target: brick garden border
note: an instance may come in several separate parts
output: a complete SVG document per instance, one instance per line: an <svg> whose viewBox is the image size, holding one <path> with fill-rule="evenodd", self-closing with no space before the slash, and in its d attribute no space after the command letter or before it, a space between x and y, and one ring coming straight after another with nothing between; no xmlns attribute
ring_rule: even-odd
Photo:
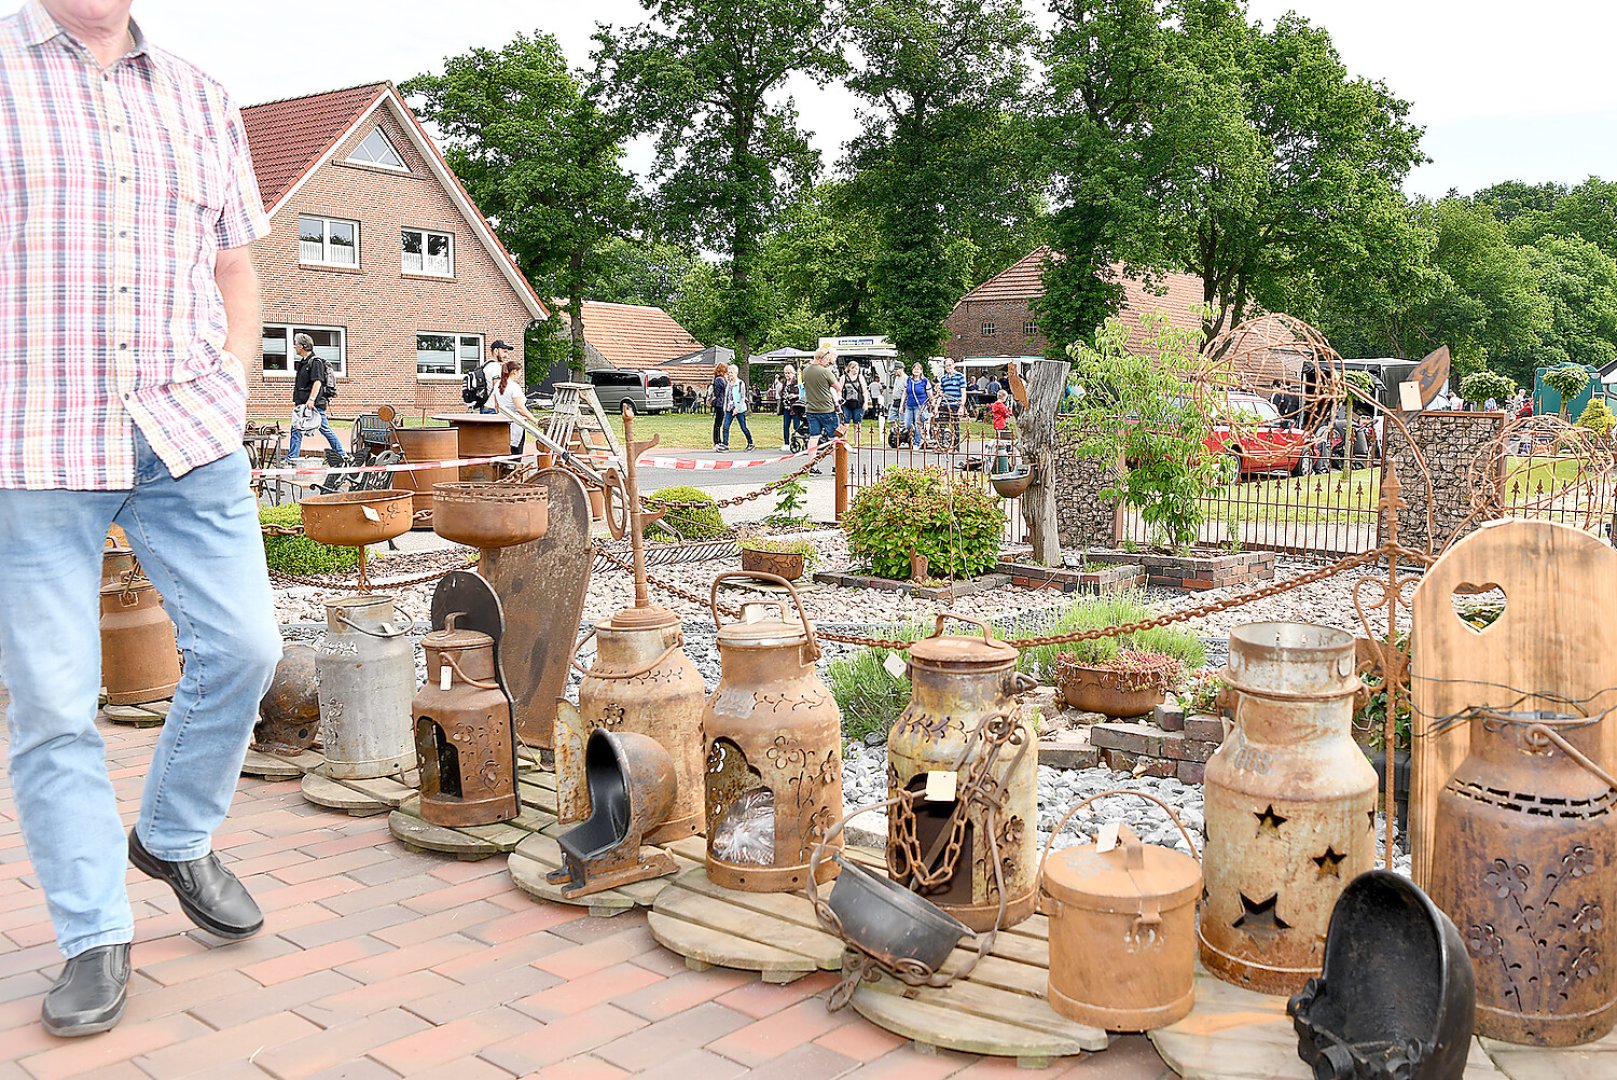
<svg viewBox="0 0 1617 1080"><path fill-rule="evenodd" d="M1090 550L1084 554L1087 562L1133 564L1143 569L1147 584L1190 591L1200 591L1274 580L1276 553L1268 551L1250 551L1196 554L1185 556L1170 553L1105 551Z"/></svg>
<svg viewBox="0 0 1617 1080"><path fill-rule="evenodd" d="M993 590L1009 583L1011 579L1008 574L990 573L974 578L938 586L928 586L909 581L846 573L818 572L812 576L816 582L851 588L865 588L924 599L949 601L960 597Z"/></svg>
<svg viewBox="0 0 1617 1080"><path fill-rule="evenodd" d="M1031 563L1023 563L1002 559L995 568L998 573L1009 575L1013 585L1038 590L1052 590L1064 593L1105 593L1123 591L1145 584L1146 575L1144 568L1136 564L1118 562L1096 569L1053 568Z"/></svg>

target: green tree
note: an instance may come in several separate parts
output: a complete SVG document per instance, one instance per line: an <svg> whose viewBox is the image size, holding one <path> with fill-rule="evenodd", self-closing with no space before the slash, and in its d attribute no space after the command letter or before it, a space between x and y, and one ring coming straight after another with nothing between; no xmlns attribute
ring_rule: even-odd
<svg viewBox="0 0 1617 1080"><path fill-rule="evenodd" d="M857 186L845 180L818 184L784 212L778 229L766 240L761 260L773 285L794 305L824 320L832 334L882 333L872 293L878 249L876 215ZM777 344L792 344L779 341L779 333L770 335Z"/></svg>
<svg viewBox="0 0 1617 1080"><path fill-rule="evenodd" d="M726 276L714 320L732 341L743 366L768 317L755 273L761 242L818 169L818 156L799 127L794 104L782 95L788 78L802 74L822 84L843 69L830 0L641 0L651 19L621 31L605 26L596 33L597 61L610 75L617 101L633 109L645 128L656 131L654 177L658 184L656 203L661 227L672 239L721 255Z"/></svg>
<svg viewBox="0 0 1617 1080"><path fill-rule="evenodd" d="M605 89L599 78L574 74L554 36L520 34L498 52L481 48L446 59L443 74L420 74L400 84L402 92L416 98L415 111L439 130L446 159L527 276L543 294L567 296L570 319L572 363L583 366L584 334L581 300L591 255L603 242L627 229L633 220L633 181L621 166L622 145L631 130L623 113L603 105Z"/></svg>
<svg viewBox="0 0 1617 1080"><path fill-rule="evenodd" d="M1548 306L1549 325L1536 349L1501 358L1531 376L1531 367L1569 363L1582 364L1602 369L1617 358L1617 261L1587 240L1572 236L1547 235L1519 251L1536 276L1537 288Z"/></svg>
<svg viewBox="0 0 1617 1080"><path fill-rule="evenodd" d="M1519 244L1534 243L1548 235L1582 239L1595 245L1608 255L1617 258L1617 182L1591 177L1571 189L1552 184L1540 185L1549 191L1542 204L1516 214L1499 213L1500 219L1509 223L1511 239ZM1483 202L1485 193L1479 192L1476 199ZM1492 192L1504 185L1497 185L1486 192Z"/></svg>
<svg viewBox="0 0 1617 1080"><path fill-rule="evenodd" d="M945 320L961 294L971 285L983 225L1036 215L1040 183L1021 150L1029 144L1023 127L1008 110L1023 97L1027 74L1024 54L1034 32L1019 0L850 0L845 22L857 56L847 85L863 101L861 134L850 144L848 164L873 213L879 237L873 288L888 333L906 358L935 355L946 336Z"/></svg>
<svg viewBox="0 0 1617 1080"><path fill-rule="evenodd" d="M1339 290L1341 283L1388 270L1409 247L1410 220L1399 185L1418 161L1420 130L1407 121L1408 105L1379 82L1349 75L1326 31L1291 13L1268 28L1252 23L1240 0L1055 0L1055 26L1043 49L1049 73L1048 127L1062 204L1054 216L1057 241L1074 263L1047 276L1047 291L1065 287L1085 269L1120 260L1132 268L1189 270L1203 277L1209 336L1239 321L1257 307L1280 311L1303 285L1316 294Z"/></svg>
<svg viewBox="0 0 1617 1080"><path fill-rule="evenodd" d="M616 236L598 248L590 261L584 292L589 299L603 302L655 306L671 312L682 305L682 295L690 277L704 260L675 244L664 241L644 241Z"/></svg>

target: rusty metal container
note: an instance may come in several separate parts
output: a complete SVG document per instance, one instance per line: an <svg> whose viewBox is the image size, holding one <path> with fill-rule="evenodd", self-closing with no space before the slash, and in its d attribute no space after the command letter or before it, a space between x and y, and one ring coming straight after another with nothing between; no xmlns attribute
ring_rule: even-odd
<svg viewBox="0 0 1617 1080"><path fill-rule="evenodd" d="M417 756L421 779L420 815L428 823L447 826L491 824L515 818L520 810L516 786L514 729L510 702L497 681L493 637L484 632L457 628L460 612L449 615L445 628L428 633L422 642L427 658L427 680L412 700Z"/></svg>
<svg viewBox="0 0 1617 1080"><path fill-rule="evenodd" d="M704 754L702 722L707 697L702 677L682 648L684 637L679 617L665 607L628 607L595 624L589 634L597 641L597 658L579 686L576 719L559 726L555 752L558 817L563 824L589 818L591 803L585 768L585 748L589 734L596 729L645 735L658 741L668 753L674 765L675 797L662 822L643 839L646 844L663 844L704 831Z"/></svg>
<svg viewBox="0 0 1617 1080"><path fill-rule="evenodd" d="M1195 903L1202 885L1202 868L1196 857L1141 842L1126 825L1120 826L1116 843L1103 852L1100 843L1073 846L1051 853L1050 846L1072 814L1097 799L1110 795L1134 795L1160 805L1180 828L1193 854L1197 847L1172 810L1158 798L1142 792L1115 789L1078 802L1055 826L1041 861L1040 897L1049 921L1050 963L1046 996L1053 1010L1072 1020L1111 1031L1142 1032L1172 1024L1189 1014L1194 1004Z"/></svg>
<svg viewBox="0 0 1617 1080"><path fill-rule="evenodd" d="M1205 767L1206 889L1199 926L1201 959L1209 971L1228 982L1265 993L1292 995L1321 970L1328 919L1345 884L1372 866L1375 854L1376 775L1351 735L1352 703L1358 684L1353 637L1340 630L1307 624L1276 622L1245 625L1231 633L1227 679L1236 700L1233 730Z"/></svg>
<svg viewBox="0 0 1617 1080"><path fill-rule="evenodd" d="M932 772L953 772L955 799L902 800L889 812L887 858L890 877L923 895L976 932L994 928L1000 911L999 880L1006 890L1004 926L1014 925L1033 913L1036 902L1037 751L1035 737L1013 695L1032 681L1016 674L1017 649L996 637L984 621L939 613L933 634L914 643L907 652L913 697L892 727L887 740L890 794L924 789ZM952 618L978 626L982 636L943 635L945 620ZM974 776L998 795L985 800L967 798ZM999 806L990 820L990 803Z"/></svg>
<svg viewBox="0 0 1617 1080"><path fill-rule="evenodd" d="M259 704L259 721L254 728L252 750L293 756L311 748L319 731L320 711L317 690L317 651L305 644L285 645L271 684Z"/></svg>
<svg viewBox="0 0 1617 1080"><path fill-rule="evenodd" d="M482 549L508 547L539 539L545 534L548 523L548 488L528 484L480 483L451 482L437 485L434 490L435 503L443 512L434 517L433 528L438 535L455 542Z"/></svg>
<svg viewBox="0 0 1617 1080"><path fill-rule="evenodd" d="M394 597L382 593L340 597L326 602L326 633L318 645L316 662L320 726L328 776L347 780L392 776L410 769L416 761L411 732L411 701L415 686L414 652L408 636L412 624L397 611Z"/></svg>
<svg viewBox="0 0 1617 1080"><path fill-rule="evenodd" d="M150 581L130 574L103 585L100 590L101 611L100 624L102 683L106 690L108 704L131 706L170 698L182 676L174 626L164 610L162 598Z"/></svg>
<svg viewBox="0 0 1617 1080"><path fill-rule="evenodd" d="M1455 921L1476 969L1476 1034L1513 1043L1546 1046L1572 1046L1603 1038L1617 1022L1617 793L1598 761L1601 722L1582 716L1478 709L1470 722L1470 752L1436 799L1432 900Z"/></svg>
<svg viewBox="0 0 1617 1080"><path fill-rule="evenodd" d="M814 669L820 650L793 587L783 579L767 579L788 589L799 618L790 621L784 602L745 604L742 621L720 625L717 634L722 670L720 683L708 701L704 715L707 840L706 868L710 880L723 887L748 892L796 891L807 884L811 855L843 812L840 746L840 709ZM759 575L731 572L715 577L709 602L717 625L720 621L717 603L718 585L729 577L756 579ZM836 874L834 860L822 862L818 880L828 880ZM777 618L748 618L769 607L777 608Z"/></svg>
<svg viewBox="0 0 1617 1080"><path fill-rule="evenodd" d="M444 427L397 427L395 437L408 463L457 460L459 454L457 429ZM394 473L401 488L412 490L412 514L431 513L435 507L434 490L436 484L457 481L460 469L452 466ZM431 528L433 518L429 516L425 519L416 519L414 525L416 529Z"/></svg>
<svg viewBox="0 0 1617 1080"><path fill-rule="evenodd" d="M103 549L103 563L101 585L105 585L122 580L125 575L139 575L139 564L131 548L123 547L110 544Z"/></svg>

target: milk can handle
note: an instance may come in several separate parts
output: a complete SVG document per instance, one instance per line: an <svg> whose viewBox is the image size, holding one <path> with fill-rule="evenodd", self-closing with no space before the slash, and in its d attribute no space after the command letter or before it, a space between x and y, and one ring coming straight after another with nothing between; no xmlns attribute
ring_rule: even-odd
<svg viewBox="0 0 1617 1080"><path fill-rule="evenodd" d="M580 664L577 658L577 651L596 634L597 628L593 625L575 644L574 656L570 660L571 666L583 676L611 680L625 680L635 678L645 674L660 665L681 647L682 641L678 639L655 658L629 671L608 673L597 672L593 666L587 669Z"/></svg>
<svg viewBox="0 0 1617 1080"><path fill-rule="evenodd" d="M1041 891L1045 864L1056 836L1077 811L1101 798L1117 795L1133 795L1156 804L1164 810L1186 840L1193 857L1200 858L1197 846L1189 833L1171 806L1159 798L1144 792L1128 789L1111 789L1085 798L1067 810L1052 829L1039 860L1039 887Z"/></svg>
<svg viewBox="0 0 1617 1080"><path fill-rule="evenodd" d="M338 622L359 633L376 638L386 640L407 636L416 628L418 621L412 617L408 625L402 630L390 633L380 633L369 630L355 623L339 610L333 613Z"/></svg>
<svg viewBox="0 0 1617 1080"><path fill-rule="evenodd" d="M721 625L717 599L719 584L727 579L740 578L768 581L786 587L797 610L813 657L819 659L821 652L815 634L807 619L806 614L797 591L790 581L780 576L763 572L741 571L732 571L719 574L713 580L710 591L710 607L716 629Z"/></svg>
<svg viewBox="0 0 1617 1080"><path fill-rule="evenodd" d="M941 612L937 614L934 632L928 637L937 637L942 635L945 621L949 619L974 625L982 630L984 640L991 642L997 639L991 627L985 620L952 612Z"/></svg>

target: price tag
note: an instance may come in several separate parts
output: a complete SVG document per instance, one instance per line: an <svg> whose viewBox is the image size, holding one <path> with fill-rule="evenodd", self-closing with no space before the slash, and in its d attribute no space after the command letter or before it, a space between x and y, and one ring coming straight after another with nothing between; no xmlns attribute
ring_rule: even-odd
<svg viewBox="0 0 1617 1080"><path fill-rule="evenodd" d="M380 517L376 510L369 506L362 505L360 508L365 518L373 523L379 523Z"/></svg>
<svg viewBox="0 0 1617 1080"><path fill-rule="evenodd" d="M927 801L945 802L954 801L956 797L957 773L953 771L929 771L926 775L924 796Z"/></svg>
<svg viewBox="0 0 1617 1080"><path fill-rule="evenodd" d="M440 667L440 673L439 686L440 690L446 691L451 688L452 671L447 664Z"/></svg>
<svg viewBox="0 0 1617 1080"><path fill-rule="evenodd" d="M1399 384L1400 404L1402 411L1410 412L1419 411L1423 408L1419 384L1414 381L1404 381Z"/></svg>
<svg viewBox="0 0 1617 1080"><path fill-rule="evenodd" d="M907 663L898 653L889 653L883 662L883 666L894 679L901 679L907 676Z"/></svg>
<svg viewBox="0 0 1617 1080"><path fill-rule="evenodd" d="M1122 823L1118 820L1110 820L1102 824L1097 839L1097 853L1106 853L1116 848Z"/></svg>

